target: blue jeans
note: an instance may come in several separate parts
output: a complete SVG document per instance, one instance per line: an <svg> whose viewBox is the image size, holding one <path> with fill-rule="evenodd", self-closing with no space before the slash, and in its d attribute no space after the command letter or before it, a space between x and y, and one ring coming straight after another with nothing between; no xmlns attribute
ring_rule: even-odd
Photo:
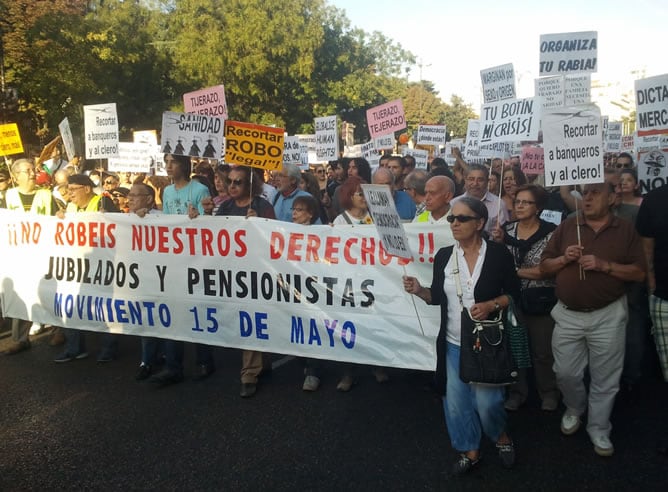
<svg viewBox="0 0 668 492"><path fill-rule="evenodd" d="M480 448L481 437L483 432L495 443L505 430L507 416L504 407L504 396L505 390L503 386L494 387L463 383L459 376L460 347L448 342L446 354L447 388L443 402L447 428L453 447L460 452L476 450Z"/></svg>
<svg viewBox="0 0 668 492"><path fill-rule="evenodd" d="M85 335L85 331L77 329L63 328L63 332L66 340L65 345L65 353L75 356L86 351ZM101 347L100 356L109 356L113 358L117 357L118 347L118 340L117 335L110 333L101 333Z"/></svg>
<svg viewBox="0 0 668 492"><path fill-rule="evenodd" d="M183 374L184 342L176 340L165 339L164 344L167 370L179 374ZM210 369L215 369L213 354L213 350L212 346L201 344L195 344L196 358L196 364L206 366Z"/></svg>
<svg viewBox="0 0 668 492"><path fill-rule="evenodd" d="M151 337L141 337L141 363L150 367L154 367L157 361L158 354L158 350L162 339Z"/></svg>

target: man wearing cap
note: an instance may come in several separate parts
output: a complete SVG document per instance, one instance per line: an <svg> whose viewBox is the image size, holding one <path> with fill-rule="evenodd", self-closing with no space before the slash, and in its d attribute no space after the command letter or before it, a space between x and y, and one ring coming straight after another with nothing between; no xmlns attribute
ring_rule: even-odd
<svg viewBox="0 0 668 492"><path fill-rule="evenodd" d="M83 174L74 174L68 177L68 190L70 201L66 210L66 214L89 212L104 212L115 213L119 212L112 200L108 197L95 194L94 190L95 185L89 177ZM81 329L63 328L63 332L65 336L65 351L53 360L54 362L63 363L88 357L85 340L85 334ZM118 343L117 336L111 333L102 333L102 348L97 360L101 363L113 361L117 355Z"/></svg>

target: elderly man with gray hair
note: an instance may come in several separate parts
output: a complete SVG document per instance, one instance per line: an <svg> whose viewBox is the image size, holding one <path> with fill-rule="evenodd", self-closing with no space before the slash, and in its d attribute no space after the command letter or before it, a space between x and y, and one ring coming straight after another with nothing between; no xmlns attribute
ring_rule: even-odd
<svg viewBox="0 0 668 492"><path fill-rule="evenodd" d="M278 192L273 200L273 205L275 213L277 219L286 222L292 222L292 206L295 199L299 196L307 196L311 197L310 193L304 191L299 188L299 184L301 177L301 172L299 168L293 164L287 164L283 163L283 169L277 174L278 182Z"/></svg>

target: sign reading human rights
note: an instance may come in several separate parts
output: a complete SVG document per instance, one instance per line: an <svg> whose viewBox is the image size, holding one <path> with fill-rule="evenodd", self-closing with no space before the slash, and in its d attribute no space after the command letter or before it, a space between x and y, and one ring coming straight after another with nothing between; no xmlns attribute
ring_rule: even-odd
<svg viewBox="0 0 668 492"><path fill-rule="evenodd" d="M397 99L387 103L368 109L366 113L369 132L372 138L376 138L385 135L393 134L395 132L407 128L404 112L403 104L401 99Z"/></svg>
<svg viewBox="0 0 668 492"><path fill-rule="evenodd" d="M318 117L314 119L316 144L315 150L316 152L316 158L318 162L323 162L338 159L338 140L337 119L336 115L324 117Z"/></svg>
<svg viewBox="0 0 668 492"><path fill-rule="evenodd" d="M226 142L224 159L228 164L237 165L244 165L269 170L281 170L283 163L284 139L284 129L248 123L226 120L225 125L225 136Z"/></svg>
<svg viewBox="0 0 668 492"><path fill-rule="evenodd" d="M224 88L223 84L183 94L184 109L186 113L194 113L202 115L219 117L224 119L228 119L228 114Z"/></svg>
<svg viewBox="0 0 668 492"><path fill-rule="evenodd" d="M15 123L0 124L0 155L4 156L23 153L23 148L17 124Z"/></svg>
<svg viewBox="0 0 668 492"><path fill-rule="evenodd" d="M603 152L602 147L603 135L600 110L595 104L565 108L558 108L543 115L542 123L545 161L545 186L554 186L603 182Z"/></svg>
<svg viewBox="0 0 668 492"><path fill-rule="evenodd" d="M479 138L479 144L506 142L533 141L538 139L539 124L534 111L534 98L529 98L507 101L501 101L483 105L481 112L481 122Z"/></svg>
<svg viewBox="0 0 668 492"><path fill-rule="evenodd" d="M153 162L155 147L150 144L131 142L119 142L119 157L109 158L108 163L108 170L115 172L149 173Z"/></svg>
<svg viewBox="0 0 668 492"><path fill-rule="evenodd" d="M572 73L585 72L589 73L597 71L597 31L584 32L549 34L544 34L540 36L539 76L545 76Z"/></svg>
<svg viewBox="0 0 668 492"><path fill-rule="evenodd" d="M85 144L85 153L87 159L105 159L118 156L118 123L116 106L115 102L106 104L90 105L84 106Z"/></svg>
<svg viewBox="0 0 668 492"><path fill-rule="evenodd" d="M636 107L636 125L638 136L653 135L664 133L668 133L668 74L642 79L635 81Z"/></svg>
<svg viewBox="0 0 668 492"><path fill-rule="evenodd" d="M489 103L507 99L515 99L516 97L514 68L512 63L502 65L482 70L480 72L482 84L484 103Z"/></svg>
<svg viewBox="0 0 668 492"><path fill-rule="evenodd" d="M68 160L71 161L76 155L73 137L71 131L68 119L66 116L59 124L58 127L67 156Z"/></svg>
<svg viewBox="0 0 668 492"><path fill-rule="evenodd" d="M416 257L412 262L388 254L373 226L305 226L256 218L201 216L194 220L178 215L148 215L142 219L132 214L74 214L62 220L54 217L28 216L1 209L0 256L13 259L0 269L0 287L4 315L71 328L173 339L206 344L366 364L432 370L436 364L435 346L441 312L437 306L420 305L419 315L425 335L420 330L411 296L403 290L401 278L405 270L428 286L432 275L432 261L438 247L454 242L447 228L434 228L426 224L406 224L408 242Z"/></svg>
<svg viewBox="0 0 668 492"><path fill-rule="evenodd" d="M222 151L224 131L224 120L221 118L189 113L163 112L162 121L161 144L163 154L181 155L217 159L222 159Z"/></svg>
<svg viewBox="0 0 668 492"><path fill-rule="evenodd" d="M418 145L442 146L446 144L447 129L445 125L418 125L417 142Z"/></svg>

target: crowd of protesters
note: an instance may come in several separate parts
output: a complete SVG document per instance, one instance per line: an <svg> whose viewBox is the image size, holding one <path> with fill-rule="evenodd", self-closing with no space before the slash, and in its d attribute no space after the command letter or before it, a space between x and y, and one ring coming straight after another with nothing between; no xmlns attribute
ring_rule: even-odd
<svg viewBox="0 0 668 492"><path fill-rule="evenodd" d="M452 362L459 339L444 320L437 342L438 366L433 378L434 387L443 397L448 423L468 419L478 423L472 431L449 429L455 448L462 453L452 471L465 474L477 465L481 429L496 441L504 465L514 464L513 444L505 430L506 411L517 411L529 401L529 387L536 388L542 411L553 412L563 405L561 433L573 435L584 421L597 455L612 456L610 415L618 391L629 392L654 370L657 353L664 379L668 382L668 220L664 211L668 195L668 185L651 192L643 199L639 192L637 170L632 156L626 153L605 157L605 183L545 188L539 175L525 176L518 157L468 165L457 151L452 168L441 158L433 158L426 169L415 169L415 161L398 155L384 156L376 169L363 157L343 158L303 170L292 164L272 172L165 154L167 176L128 173L86 168L76 161L67 163L57 153L46 162L22 158L0 169L0 207L23 213L55 215L100 211L108 213L155 214L254 216L300 224L372 224L361 185L367 183L389 185L401 220L452 228L471 286L470 307L486 317L510 304L511 296L529 334L533 368L520 370L519 382L504 391L469 393L449 375L446 394L446 351ZM137 380L165 387L184 381L184 342L143 338ZM477 279L487 271L484 264L487 250L498 256L499 244L512 261L519 291L478 300ZM441 280L426 290L412 279L404 280L406 290L432 303L450 304L448 272L452 270L450 252L435 263L434 278ZM65 348L53 361L63 363L88 357L83 330L53 327L49 344ZM242 354L240 397L249 398L257 392L260 374L270 368L265 353L244 350ZM11 355L30 349L30 334L44 328L29 321L4 319L3 323L12 330L12 342L4 354ZM195 379L205 379L215 371L212 346L197 345ZM119 357L117 335L104 334L97 362L108 363ZM304 392L320 388L320 366L317 360L305 360ZM342 364L338 391L350 391L357 379L351 364ZM480 404L463 418L456 402L472 399ZM378 383L389 380L383 368L372 371Z"/></svg>

